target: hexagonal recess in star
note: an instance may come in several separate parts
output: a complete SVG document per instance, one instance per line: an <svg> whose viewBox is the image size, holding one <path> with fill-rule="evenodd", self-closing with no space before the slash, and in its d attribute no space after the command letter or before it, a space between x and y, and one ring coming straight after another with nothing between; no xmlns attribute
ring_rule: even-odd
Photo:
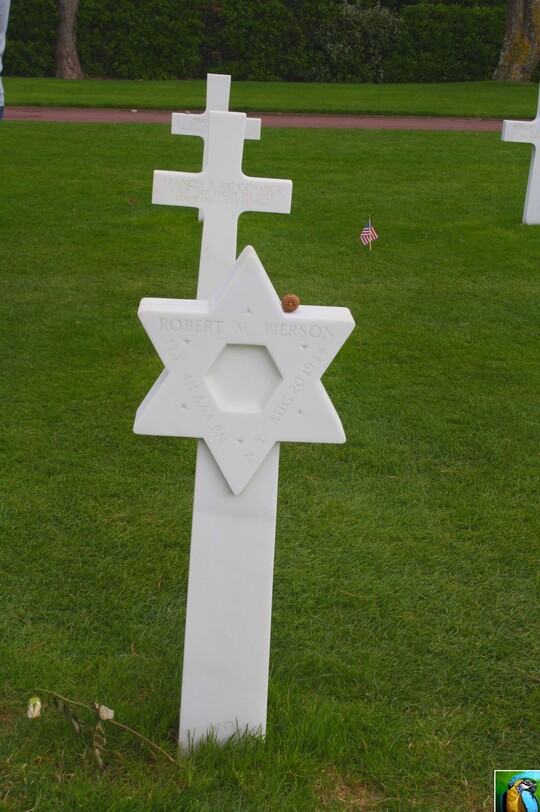
<svg viewBox="0 0 540 812"><path fill-rule="evenodd" d="M258 412L262 410L283 379L271 355L265 346L251 345L227 344L223 349L205 376L205 380L219 408L231 412Z"/></svg>

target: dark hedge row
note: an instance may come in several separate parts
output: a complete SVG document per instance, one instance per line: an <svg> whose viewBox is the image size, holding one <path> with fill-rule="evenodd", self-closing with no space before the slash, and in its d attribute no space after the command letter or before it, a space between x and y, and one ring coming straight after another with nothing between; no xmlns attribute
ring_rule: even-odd
<svg viewBox="0 0 540 812"><path fill-rule="evenodd" d="M478 6L473 0L417 2L402 0L344 2L340 0L113 0L81 0L77 28L79 54L86 76L143 79L203 77L208 71L232 73L233 78L259 80L415 82L477 80L491 78L497 63L504 32L505 0L485 0ZM54 76L54 47L56 23L56 0L13 0L4 68L6 74L28 76Z"/></svg>

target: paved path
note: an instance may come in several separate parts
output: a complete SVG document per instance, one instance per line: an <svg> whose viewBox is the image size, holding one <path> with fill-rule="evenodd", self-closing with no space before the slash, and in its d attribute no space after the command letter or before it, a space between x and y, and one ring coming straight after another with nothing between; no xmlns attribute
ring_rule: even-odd
<svg viewBox="0 0 540 812"><path fill-rule="evenodd" d="M250 114L261 118L264 127L294 127L364 129L478 131L500 132L502 125L501 120L491 119L397 116L386 116L279 114ZM9 107L5 109L4 119L9 120L120 123L162 123L171 125L171 111L134 110L117 109L46 107Z"/></svg>

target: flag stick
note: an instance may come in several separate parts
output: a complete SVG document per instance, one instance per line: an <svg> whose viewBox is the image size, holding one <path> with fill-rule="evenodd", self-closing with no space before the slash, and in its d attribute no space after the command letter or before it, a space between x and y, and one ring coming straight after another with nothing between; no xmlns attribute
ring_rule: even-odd
<svg viewBox="0 0 540 812"><path fill-rule="evenodd" d="M371 229L371 216L369 213L369 218L368 223L370 231ZM372 249L372 241L370 238L369 247L370 253Z"/></svg>

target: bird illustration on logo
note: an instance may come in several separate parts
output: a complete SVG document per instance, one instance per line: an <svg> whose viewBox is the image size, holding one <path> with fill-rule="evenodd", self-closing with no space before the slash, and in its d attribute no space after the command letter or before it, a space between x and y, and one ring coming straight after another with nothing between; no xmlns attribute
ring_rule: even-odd
<svg viewBox="0 0 540 812"><path fill-rule="evenodd" d="M521 773L513 776L508 783L508 789L502 794L501 801L500 812L540 812L540 808L536 793L537 785L536 781L525 773Z"/></svg>

